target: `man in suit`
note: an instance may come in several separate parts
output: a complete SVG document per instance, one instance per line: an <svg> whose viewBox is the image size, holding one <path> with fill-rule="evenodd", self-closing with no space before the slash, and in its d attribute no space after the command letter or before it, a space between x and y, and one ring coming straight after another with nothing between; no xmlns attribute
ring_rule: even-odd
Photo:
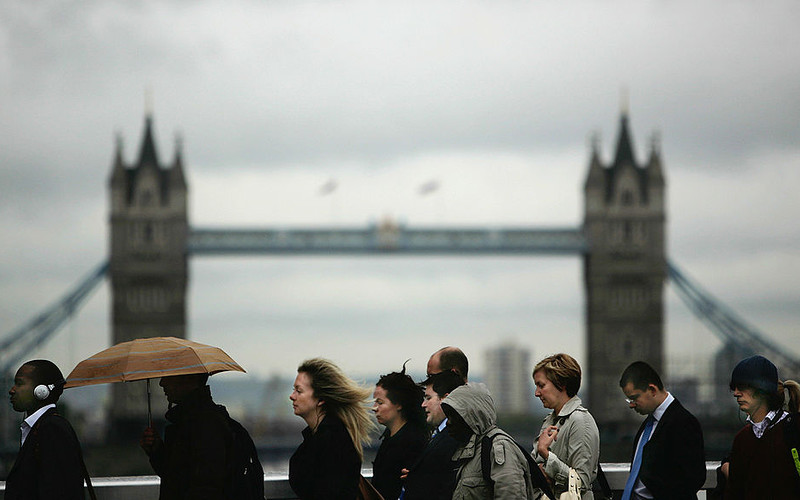
<svg viewBox="0 0 800 500"><path fill-rule="evenodd" d="M21 447L6 482L5 500L82 500L84 496L84 463L78 438L68 421L56 413L56 403L63 391L64 378L57 366L48 360L31 360L22 365L15 375L14 384L9 391L10 401L15 411L26 413L21 428Z"/></svg>
<svg viewBox="0 0 800 500"><path fill-rule="evenodd" d="M666 390L657 372L645 362L637 361L628 366L622 374L619 384L631 409L647 417L640 427L634 442L631 469L622 498L626 500L644 499L671 500L696 499L696 493L704 484L706 473L702 430L699 421Z"/></svg>
<svg viewBox="0 0 800 500"><path fill-rule="evenodd" d="M452 371L444 371L430 376L421 384L426 388L422 406L425 410L427 423L433 430L433 435L417 460L410 468L402 471L405 479L401 499L406 500L448 500L452 498L455 482L457 463L451 460L458 444L445 430L447 420L441 407L441 403L453 389L464 384L461 376Z"/></svg>

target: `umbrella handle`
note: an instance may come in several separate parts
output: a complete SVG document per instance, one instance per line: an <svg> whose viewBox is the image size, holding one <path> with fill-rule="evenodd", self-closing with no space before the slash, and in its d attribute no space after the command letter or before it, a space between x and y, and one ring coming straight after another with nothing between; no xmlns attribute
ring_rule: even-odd
<svg viewBox="0 0 800 500"><path fill-rule="evenodd" d="M146 381L147 393L147 402L148 422L148 426L152 428L153 425L151 411L151 394L150 385L150 381L149 377Z"/></svg>

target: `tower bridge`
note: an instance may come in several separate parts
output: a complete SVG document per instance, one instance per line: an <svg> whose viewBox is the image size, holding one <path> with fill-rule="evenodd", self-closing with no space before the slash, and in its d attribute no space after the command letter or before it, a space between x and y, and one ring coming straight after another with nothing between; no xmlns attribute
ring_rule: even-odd
<svg viewBox="0 0 800 500"><path fill-rule="evenodd" d="M61 300L0 340L0 371L7 373L33 348L58 330L75 312L106 275L111 280L113 344L141 337L158 336L186 337L188 257L219 255L318 255L341 256L466 255L482 256L515 255L523 256L572 255L582 257L584 272L588 391L593 414L601 427L613 429L619 418L617 378L630 360L645 359L661 372L664 362L664 283L669 278L676 284L679 295L727 346L735 347L736 352L759 352L776 361L783 373L800 374L800 362L702 289L666 258L665 245L666 222L665 199L666 187L658 142L653 140L647 162L639 165L634 154L627 114L622 113L613 162L603 164L596 141L593 145L584 188L584 220L580 227L552 228L520 227L427 228L409 227L387 220L365 227L335 228L281 228L243 229L190 227L187 207L188 193L180 142L170 167L160 164L152 132L152 116L147 116L138 160L130 166L123 159L121 141L117 142L109 183L110 201L110 254L108 262L103 262ZM139 392L130 392L127 384L113 384L111 418L117 428L131 425L138 432L144 407Z"/></svg>

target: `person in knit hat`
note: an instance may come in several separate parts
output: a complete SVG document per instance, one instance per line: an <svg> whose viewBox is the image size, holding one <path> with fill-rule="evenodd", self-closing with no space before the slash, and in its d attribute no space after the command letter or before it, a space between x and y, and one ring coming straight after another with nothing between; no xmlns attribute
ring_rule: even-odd
<svg viewBox="0 0 800 500"><path fill-rule="evenodd" d="M724 499L749 499L760 500L800 498L800 473L791 454L789 443L794 435L796 440L800 434L800 385L793 380L779 381L777 367L763 356L757 355L741 360L732 371L730 387L741 411L747 415L747 425L735 436L728 462L723 464L721 471L728 476ZM785 391L789 396L788 405L785 405ZM797 448L800 443L792 443Z"/></svg>

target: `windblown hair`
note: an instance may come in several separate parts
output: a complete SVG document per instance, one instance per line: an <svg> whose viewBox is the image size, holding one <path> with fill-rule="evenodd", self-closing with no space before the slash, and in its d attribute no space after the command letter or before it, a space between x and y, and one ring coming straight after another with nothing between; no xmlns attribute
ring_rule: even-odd
<svg viewBox="0 0 800 500"><path fill-rule="evenodd" d="M346 375L339 367L329 360L321 358L315 358L304 361L298 368L298 373L305 373L309 377L314 397L323 403L322 407L326 413L334 416L343 422L361 459L363 460L363 446L371 441L370 434L375 429L375 425L370 416L368 408L371 390L361 386Z"/></svg>
<svg viewBox="0 0 800 500"><path fill-rule="evenodd" d="M424 390L417 384L413 380L410 376L405 373L406 366L404 362L401 372L394 372L381 376L376 384L385 390L388 398L392 403L401 407L399 411L402 418L407 422L413 425L425 429L426 417L424 410L421 406L424 395Z"/></svg>
<svg viewBox="0 0 800 500"><path fill-rule="evenodd" d="M64 386L66 382L60 370L51 360L37 359L25 362L22 366L30 366L33 368L32 377L34 384L38 385L42 384L47 385L51 384L55 386L48 397L48 401L57 401L63 392Z"/></svg>
<svg viewBox="0 0 800 500"><path fill-rule="evenodd" d="M632 383L634 388L641 391L645 391L651 383L655 385L659 390L663 390L664 386L662 380L656 371L647 363L643 361L635 361L628 366L623 372L619 382L620 388L624 388L628 383Z"/></svg>
<svg viewBox="0 0 800 500"><path fill-rule="evenodd" d="M539 371L543 371L547 379L551 381L558 390L565 390L568 396L572 397L576 395L580 387L581 381L581 368L577 361L569 355L564 353L560 353L545 358L535 365L532 376Z"/></svg>

